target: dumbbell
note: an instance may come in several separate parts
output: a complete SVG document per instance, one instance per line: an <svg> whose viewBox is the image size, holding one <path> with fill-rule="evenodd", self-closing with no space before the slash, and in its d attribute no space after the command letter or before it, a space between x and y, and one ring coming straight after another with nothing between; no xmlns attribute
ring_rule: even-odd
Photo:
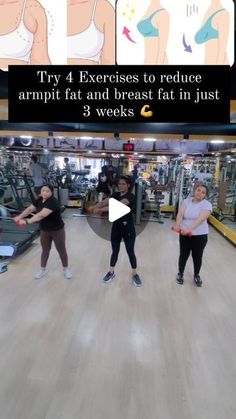
<svg viewBox="0 0 236 419"><path fill-rule="evenodd" d="M188 230L181 229L179 226L178 230L175 230L173 226L172 225L171 230L181 235L185 236L190 237L192 236L192 232L191 231L187 229Z"/></svg>
<svg viewBox="0 0 236 419"><path fill-rule="evenodd" d="M97 211L96 214L100 216L103 216L104 212L101 210L99 211Z"/></svg>
<svg viewBox="0 0 236 419"><path fill-rule="evenodd" d="M25 228L27 224L25 221L26 220L20 219L18 220L17 218L19 217L14 217L13 220L18 226L20 228Z"/></svg>

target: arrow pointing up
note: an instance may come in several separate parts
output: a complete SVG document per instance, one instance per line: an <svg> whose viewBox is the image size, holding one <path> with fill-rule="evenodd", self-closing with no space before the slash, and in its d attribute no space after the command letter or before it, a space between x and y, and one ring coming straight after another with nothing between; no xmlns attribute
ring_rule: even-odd
<svg viewBox="0 0 236 419"><path fill-rule="evenodd" d="M130 34L129 36L130 30L125 26L124 26L122 34L124 34L127 38L128 40L134 43L137 43L134 41L133 40L130 36Z"/></svg>

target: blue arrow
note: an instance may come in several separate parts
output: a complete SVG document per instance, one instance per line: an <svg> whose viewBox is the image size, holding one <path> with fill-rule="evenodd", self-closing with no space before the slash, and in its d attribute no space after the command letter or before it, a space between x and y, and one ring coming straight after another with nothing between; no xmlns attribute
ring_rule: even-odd
<svg viewBox="0 0 236 419"><path fill-rule="evenodd" d="M187 45L186 41L185 40L185 33L183 36L183 44L186 52L192 53L192 50L191 45Z"/></svg>

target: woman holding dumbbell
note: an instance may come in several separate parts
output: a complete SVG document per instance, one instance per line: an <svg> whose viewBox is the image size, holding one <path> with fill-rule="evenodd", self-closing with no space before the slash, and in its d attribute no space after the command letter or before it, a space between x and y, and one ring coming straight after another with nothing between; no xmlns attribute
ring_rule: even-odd
<svg viewBox="0 0 236 419"><path fill-rule="evenodd" d="M121 242L123 238L132 269L132 276L133 284L138 287L142 287L142 282L140 277L137 272L137 262L134 250L136 235L132 213L131 212L114 221L112 226L111 235L111 243L112 251L109 270L103 278L103 282L110 283L115 276L115 272L114 272L120 249ZM133 184L132 180L130 176L120 176L118 183L118 191L113 193L112 198L129 207L132 211L135 205L135 197L131 192ZM108 211L109 207L109 198L106 198L101 202L90 208L89 212L96 214L99 214L104 211Z"/></svg>
<svg viewBox="0 0 236 419"><path fill-rule="evenodd" d="M46 266L53 240L58 252L63 266L64 276L67 280L73 276L68 268L68 258L65 245L65 236L64 223L61 217L61 212L59 203L53 195L53 186L47 184L41 187L40 198L27 208L19 215L14 218L14 221L22 228L28 224L32 224L39 221L40 233L40 239L42 248L41 259L41 266L35 275L35 279L41 279L46 273ZM37 213L29 219L23 219L33 212Z"/></svg>
<svg viewBox="0 0 236 419"><path fill-rule="evenodd" d="M173 230L179 233L180 252L179 259L179 270L176 279L179 284L183 284L184 280L184 272L185 266L190 254L192 254L194 269L194 280L197 286L202 286L202 281L200 275L200 268L201 270L203 252L208 240L208 227L207 220L212 211L212 206L210 202L205 199L208 193L208 187L202 184L197 184L195 188L193 197L190 197L184 200L182 205L179 210L176 220L176 224L172 228Z"/></svg>

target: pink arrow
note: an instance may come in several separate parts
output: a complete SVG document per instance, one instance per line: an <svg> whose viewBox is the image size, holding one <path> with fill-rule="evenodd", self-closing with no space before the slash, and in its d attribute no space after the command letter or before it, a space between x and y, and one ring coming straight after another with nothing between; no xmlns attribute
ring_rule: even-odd
<svg viewBox="0 0 236 419"><path fill-rule="evenodd" d="M128 40L134 43L135 43L137 42L133 41L129 34L130 32L130 30L125 26L124 26L122 34L124 34L126 36Z"/></svg>

